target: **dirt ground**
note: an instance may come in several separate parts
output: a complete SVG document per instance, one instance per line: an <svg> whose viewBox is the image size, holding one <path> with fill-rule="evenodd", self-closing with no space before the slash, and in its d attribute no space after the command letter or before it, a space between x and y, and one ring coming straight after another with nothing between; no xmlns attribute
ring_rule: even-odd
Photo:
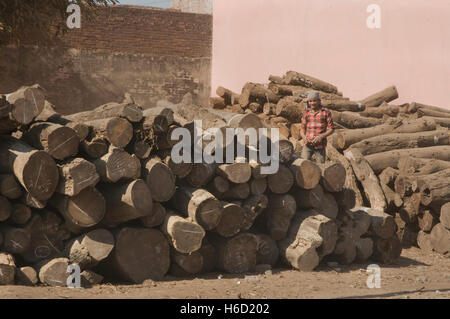
<svg viewBox="0 0 450 319"><path fill-rule="evenodd" d="M450 258L433 253L426 253L416 248L403 249L402 256L395 265L381 266L381 288L368 288L366 283L369 275L366 270L369 263L349 266L335 265L329 266L325 264L313 272L303 272L281 269L274 269L272 273L252 274L238 276L215 274L188 280L184 279L169 278L165 281L157 282L147 281L140 285L117 285L107 284L99 285L89 289L76 289L51 287L0 286L0 299L7 298L49 298L53 299L86 298L91 299L102 298L158 298L201 299L216 298L221 299L234 298L257 299L339 298L429 298L450 299Z"/></svg>

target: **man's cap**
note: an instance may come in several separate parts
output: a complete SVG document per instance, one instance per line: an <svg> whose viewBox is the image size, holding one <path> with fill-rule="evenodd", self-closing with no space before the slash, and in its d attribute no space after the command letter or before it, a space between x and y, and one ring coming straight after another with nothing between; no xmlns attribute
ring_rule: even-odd
<svg viewBox="0 0 450 319"><path fill-rule="evenodd" d="M308 101L315 100L320 100L320 95L318 91L309 91L307 94L307 99Z"/></svg>

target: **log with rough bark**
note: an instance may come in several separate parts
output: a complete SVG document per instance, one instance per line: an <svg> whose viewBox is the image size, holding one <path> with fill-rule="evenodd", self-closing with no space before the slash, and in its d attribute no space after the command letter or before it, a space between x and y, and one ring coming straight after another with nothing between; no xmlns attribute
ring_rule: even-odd
<svg viewBox="0 0 450 319"><path fill-rule="evenodd" d="M378 177L379 177L380 183L389 186L390 188L394 188L395 182L400 173L400 170L395 169L391 167L388 167L381 172Z"/></svg>
<svg viewBox="0 0 450 319"><path fill-rule="evenodd" d="M131 122L140 122L143 117L143 112L141 107L133 103L120 103L112 102L99 106L93 110L82 112L76 113L71 115L67 115L66 118L74 122L86 122L94 120L109 118L114 117L119 117L124 118Z"/></svg>
<svg viewBox="0 0 450 319"><path fill-rule="evenodd" d="M218 225L213 231L221 236L226 238L231 237L238 234L241 230L244 224L244 220L245 218L246 212L242 206L236 203L222 202L223 209L222 210L222 216Z"/></svg>
<svg viewBox="0 0 450 319"><path fill-rule="evenodd" d="M59 174L59 183L56 192L65 195L70 196L74 196L80 193L84 189L88 187L94 187L100 181L100 177L97 172L96 166L88 161L82 158L75 158L66 162L58 164Z"/></svg>
<svg viewBox="0 0 450 319"><path fill-rule="evenodd" d="M35 118L35 122L48 122L63 125L72 129L76 132L79 138L80 142L85 140L89 134L89 127L83 123L77 122L73 122L68 119L62 115L56 112L54 106L50 102L46 101L45 102L43 111Z"/></svg>
<svg viewBox="0 0 450 319"><path fill-rule="evenodd" d="M400 110L400 108L399 107L394 105L390 105L385 102L384 102L378 107L366 107L364 111L360 113L363 116L370 117L383 118L384 116L395 117L397 116Z"/></svg>
<svg viewBox="0 0 450 319"><path fill-rule="evenodd" d="M312 189L316 187L319 183L321 178L321 171L320 167L313 162L309 160L299 158L294 161L290 166L291 170L294 175L295 181L297 186L304 189Z"/></svg>
<svg viewBox="0 0 450 319"><path fill-rule="evenodd" d="M445 227L448 229L450 229L450 202L446 203L447 204L442 205L440 212L440 223Z"/></svg>
<svg viewBox="0 0 450 319"><path fill-rule="evenodd" d="M366 98L361 101L362 104L366 105L366 107L377 107L381 105L384 102L388 103L398 98L399 97L398 92L395 86L391 86Z"/></svg>
<svg viewBox="0 0 450 319"><path fill-rule="evenodd" d="M417 236L417 244L419 248L423 250L428 252L432 252L433 250L433 246L431 242L431 234L428 233L421 230L420 230Z"/></svg>
<svg viewBox="0 0 450 319"><path fill-rule="evenodd" d="M243 200L250 196L250 187L248 183L235 184L231 183L230 183L229 190L224 193L219 193L217 194L218 198L225 200Z"/></svg>
<svg viewBox="0 0 450 319"><path fill-rule="evenodd" d="M222 207L221 203L214 195L203 189L198 189L186 187L178 187L173 197L171 202L175 209L200 225L206 230L214 229L219 224L222 213Z"/></svg>
<svg viewBox="0 0 450 319"><path fill-rule="evenodd" d="M419 210L418 221L418 225L420 229L426 232L430 232L433 228L438 222L438 218L435 217L433 212L430 209L422 208ZM446 211L441 209L441 213L440 218L441 223L448 228L444 223L442 223L443 219L445 222L445 215L443 218L442 212ZM446 205L442 206L443 207Z"/></svg>
<svg viewBox="0 0 450 319"><path fill-rule="evenodd" d="M145 227L149 228L153 228L162 225L165 219L166 215L166 210L164 206L163 206L158 202L154 202L153 205L151 214L143 217L139 218L139 222Z"/></svg>
<svg viewBox="0 0 450 319"><path fill-rule="evenodd" d="M44 262L39 265L39 279L41 283L54 287L67 287L67 281L70 274L67 270L70 261L66 258L56 258L46 262Z"/></svg>
<svg viewBox="0 0 450 319"><path fill-rule="evenodd" d="M386 199L387 206L386 211L388 213L393 213L398 211L400 207L404 204L402 197L397 193L391 189L388 185L381 183L380 183L385 197Z"/></svg>
<svg viewBox="0 0 450 319"><path fill-rule="evenodd" d="M334 122L343 125L345 128L352 129L370 128L384 123L384 121L380 119L374 118L364 117L354 112L349 112L347 111L343 112L331 111Z"/></svg>
<svg viewBox="0 0 450 319"><path fill-rule="evenodd" d="M284 239L286 236L292 219L296 212L297 208L296 201L294 197L288 194L280 195L274 195L269 196L269 204L267 210L267 227L269 236L274 240L278 241Z"/></svg>
<svg viewBox="0 0 450 319"><path fill-rule="evenodd" d="M256 239L257 243L257 265L266 265L275 266L279 259L280 252L276 241L269 236L264 234L255 234Z"/></svg>
<svg viewBox="0 0 450 319"><path fill-rule="evenodd" d="M398 162L401 157L406 156L420 158L437 159L446 161L450 161L450 146L431 146L433 147L428 147L416 149L408 149L388 151L382 153L372 154L365 157L374 171L375 173L379 173L383 170L388 167L398 167Z"/></svg>
<svg viewBox="0 0 450 319"><path fill-rule="evenodd" d="M158 150L169 150L181 140L179 139L173 139L172 136L174 131L179 128L177 125L173 125L169 126L166 132L162 132L161 134L156 135L156 141L155 141L158 148Z"/></svg>
<svg viewBox="0 0 450 319"><path fill-rule="evenodd" d="M225 100L223 98L219 97L211 97L209 101L210 105L209 104L210 108L217 109L224 109L226 106Z"/></svg>
<svg viewBox="0 0 450 319"><path fill-rule="evenodd" d="M415 157L404 156L399 159L398 164L399 171L403 174L408 174L423 175L432 174L442 170L449 169L450 167L450 162L441 160L431 159L413 158Z"/></svg>
<svg viewBox="0 0 450 319"><path fill-rule="evenodd" d="M187 177L190 173L192 169L193 164L189 162L187 163L182 162L180 163L175 163L172 159L170 152L163 152L160 157L164 163L168 166L174 175L179 178L183 178Z"/></svg>
<svg viewBox="0 0 450 319"><path fill-rule="evenodd" d="M411 102L413 103L410 103L409 112L412 113L416 112L419 110L425 110L430 111L441 112L445 113L450 114L450 112L448 108L437 107L435 106L426 105L419 103L415 102Z"/></svg>
<svg viewBox="0 0 450 319"><path fill-rule="evenodd" d="M344 187L349 190L353 191L354 197L354 204L351 204L349 208L353 208L355 206L363 206L363 198L360 190L358 186L357 180L355 175L351 164L345 156L340 153L329 143L328 144L326 150L327 157L333 162L338 162L345 168L346 172L345 182Z"/></svg>
<svg viewBox="0 0 450 319"><path fill-rule="evenodd" d="M378 209L385 210L387 206L383 191L381 187L378 179L368 162L357 149L351 149L353 150L348 150L344 153L346 158L349 160L353 168L353 170L357 178L361 183L364 189L364 191L370 203L372 208Z"/></svg>
<svg viewBox="0 0 450 319"><path fill-rule="evenodd" d="M421 118L425 120L433 121L437 124L444 128L450 128L450 118L446 117L430 117L426 116Z"/></svg>
<svg viewBox="0 0 450 319"><path fill-rule="evenodd" d="M31 235L29 231L24 228L20 228L9 226L2 226L0 229L3 238L3 242L1 247L2 251L8 252L14 254L20 254L24 252L29 248L31 241Z"/></svg>
<svg viewBox="0 0 450 319"><path fill-rule="evenodd" d="M144 110L143 113L144 117L150 117L155 115L159 115L165 117L167 121L167 125L170 126L174 123L175 119L175 112L177 108L171 105L167 105L161 104L160 106L160 101L158 101L157 106L149 109Z"/></svg>
<svg viewBox="0 0 450 319"><path fill-rule="evenodd" d="M436 124L434 120L421 119L411 120L402 120L399 122L391 124L383 124L368 128L357 129L351 130L345 130L337 132L337 145L339 149L345 149L353 144L369 138L385 134L392 133L414 133L419 132L436 130Z"/></svg>
<svg viewBox="0 0 450 319"><path fill-rule="evenodd" d="M335 219L338 213L339 209L338 205L333 195L329 193L324 192L323 187L319 184L314 188L309 190L305 189L294 189L292 193L296 200L297 206L303 209L307 209L311 208L317 210L321 214L333 220Z"/></svg>
<svg viewBox="0 0 450 319"><path fill-rule="evenodd" d="M170 253L171 262L171 266L169 272L170 275L177 277L189 277L193 275L197 274L201 272L203 268L203 255L198 251L191 253L187 254L181 253L175 250L176 249L171 249L171 255Z"/></svg>
<svg viewBox="0 0 450 319"><path fill-rule="evenodd" d="M205 235L205 230L198 224L189 219L181 217L172 211L167 211L164 222L161 226L161 230L167 237L169 242L174 249L181 253L191 253L199 250L202 244L202 241Z"/></svg>
<svg viewBox="0 0 450 319"><path fill-rule="evenodd" d="M399 213L401 217L406 223L410 224L417 223L419 212L420 214L420 210L421 194L419 193L415 193L410 196L404 198L404 203L400 210L399 209Z"/></svg>
<svg viewBox="0 0 450 319"><path fill-rule="evenodd" d="M289 140L284 135L280 134L278 142L279 150L279 159L280 163L285 164L289 163L291 160L294 154L294 147L293 143Z"/></svg>
<svg viewBox="0 0 450 319"><path fill-rule="evenodd" d="M267 179L268 187L272 192L278 194L282 194L286 193L291 189L294 184L294 173L286 166L280 163L278 171L275 174L269 175Z"/></svg>
<svg viewBox="0 0 450 319"><path fill-rule="evenodd" d="M208 184L213 178L215 174L216 169L216 165L212 164L198 163L196 163L192 165L191 171L187 177L186 178L187 182L192 186L197 188L202 187Z"/></svg>
<svg viewBox="0 0 450 319"><path fill-rule="evenodd" d="M283 98L277 103L275 111L275 115L280 116L286 118L289 122L294 123L300 123L304 112L307 106L303 103L300 103L301 99L297 97L298 101L292 100L291 96L286 98Z"/></svg>
<svg viewBox="0 0 450 319"><path fill-rule="evenodd" d="M329 99L322 99L321 102L322 106L323 106L331 110L343 112L345 111L358 112L362 112L360 113L362 116L367 109L364 104L363 104L359 102L350 101L341 97L337 98Z"/></svg>
<svg viewBox="0 0 450 319"><path fill-rule="evenodd" d="M281 97L278 96L272 91L264 87L263 85L249 82L243 87L242 92L239 98L239 103L242 107L246 107L252 102L260 101L263 102L277 103Z"/></svg>
<svg viewBox="0 0 450 319"><path fill-rule="evenodd" d="M332 163L325 164L321 167L322 171L321 183L325 190L329 192L339 192L343 189L345 185L346 175L346 171L343 165L339 163L336 162Z"/></svg>
<svg viewBox="0 0 450 319"><path fill-rule="evenodd" d="M76 195L71 197L60 194L55 194L50 201L50 205L57 209L63 216L65 218L67 227L75 233L85 228L88 228L97 225L102 220L105 215L105 199L101 193L96 189L92 187L86 188Z"/></svg>
<svg viewBox="0 0 450 319"><path fill-rule="evenodd" d="M239 99L239 98L238 94L235 93L230 90L220 86L216 89L216 93L219 97L223 98L226 105L232 105L237 103Z"/></svg>
<svg viewBox="0 0 450 319"><path fill-rule="evenodd" d="M400 174L402 175L398 175L394 182L394 189L397 194L399 194L402 199L406 196L410 196L414 193L418 191L419 187L419 183L418 176L410 175L406 175Z"/></svg>
<svg viewBox="0 0 450 319"><path fill-rule="evenodd" d="M0 195L1 195L9 199L17 199L21 197L23 193L23 192L21 187L12 174L0 174Z"/></svg>
<svg viewBox="0 0 450 319"><path fill-rule="evenodd" d="M311 271L315 269L323 257L333 252L337 239L337 228L335 223L328 218L320 214L313 210L302 212L296 215L293 219L286 238L278 242L279 249L284 262L298 270L305 271Z"/></svg>
<svg viewBox="0 0 450 319"><path fill-rule="evenodd" d="M441 224L437 224L433 229L431 232L430 241L431 239L431 244L433 248L433 250L441 254L445 255L450 253L450 230L446 228Z"/></svg>
<svg viewBox="0 0 450 319"><path fill-rule="evenodd" d="M57 124L43 122L33 124L30 128L24 135L24 140L37 149L44 150L56 159L61 160L76 155L78 152L78 148L80 140L76 132L71 128Z"/></svg>
<svg viewBox="0 0 450 319"><path fill-rule="evenodd" d="M11 255L6 253L0 252L0 285L13 285L15 280L16 265L14 259L15 258Z"/></svg>
<svg viewBox="0 0 450 319"><path fill-rule="evenodd" d="M284 83L290 85L297 85L329 93L337 94L338 90L336 86L321 80L308 75L293 71L288 71L284 77L283 80Z"/></svg>
<svg viewBox="0 0 450 319"><path fill-rule="evenodd" d="M116 147L123 148L127 146L131 140L133 135L133 128L131 124L127 119L117 117L108 118L100 119L84 122L87 125L91 127L92 133L94 137L100 138L104 138L111 144Z"/></svg>
<svg viewBox="0 0 450 319"><path fill-rule="evenodd" d="M14 203L12 206L12 212L11 217L10 217L12 222L17 225L23 225L27 223L30 219L32 215L32 213L31 208L21 203Z"/></svg>
<svg viewBox="0 0 450 319"><path fill-rule="evenodd" d="M230 187L230 182L225 178L220 176L216 176L210 183L208 186L208 190L214 194L218 195L218 196L222 195L228 191Z"/></svg>
<svg viewBox="0 0 450 319"><path fill-rule="evenodd" d="M395 235L388 239L378 238L380 237L374 237L374 252L372 258L376 261L380 262L384 264L390 264L396 261L400 257L402 250L402 245L400 240L397 235Z"/></svg>
<svg viewBox="0 0 450 319"><path fill-rule="evenodd" d="M251 179L250 184L249 182L250 189L250 193L253 195L257 195L265 193L267 189L267 179L265 178L262 178L258 179Z"/></svg>
<svg viewBox="0 0 450 319"><path fill-rule="evenodd" d="M34 197L39 200L47 200L52 196L57 186L59 176L56 164L52 157L44 151L35 150L28 145L17 139L4 136L0 141L0 172L5 173L14 174L17 179L24 188Z"/></svg>
<svg viewBox="0 0 450 319"><path fill-rule="evenodd" d="M66 244L64 254L68 258L70 262L78 264L82 270L90 269L98 265L103 260L109 256L114 247L114 237L112 233L105 229L96 229L71 240Z"/></svg>
<svg viewBox="0 0 450 319"><path fill-rule="evenodd" d="M366 261L373 254L373 240L367 237L363 237L367 232L371 223L371 217L367 214L365 210L361 210L358 206L353 209L344 211L339 215L338 220L340 226L338 230L338 239L332 256L337 259L342 264L350 264L355 261L362 262Z"/></svg>
<svg viewBox="0 0 450 319"><path fill-rule="evenodd" d="M396 133L376 136L351 145L350 149L359 149L363 155L367 155L401 149L406 149L421 148L439 145L449 145L450 140L448 130L437 130L435 131L412 133Z"/></svg>
<svg viewBox="0 0 450 319"><path fill-rule="evenodd" d="M156 280L161 280L168 271L170 266L170 247L165 236L158 230L155 229L126 227L119 230L114 233L115 243L114 248L109 258L103 263L102 268L107 273L124 280L136 283L141 283L147 279Z"/></svg>
<svg viewBox="0 0 450 319"><path fill-rule="evenodd" d="M114 183L120 180L129 180L138 179L141 175L141 162L135 155L131 155L122 149L112 146L110 146L108 153L97 159L93 161L93 162L102 182Z"/></svg>
<svg viewBox="0 0 450 319"><path fill-rule="evenodd" d="M140 218L151 214L153 206L152 194L146 183L142 180L138 179L130 182L115 184L103 184L98 186L100 191L106 199L106 212L101 224L114 226L124 222Z"/></svg>
<svg viewBox="0 0 450 319"><path fill-rule="evenodd" d="M32 286L36 285L39 281L38 279L38 275L35 269L31 267L27 266L23 267L21 267L16 269L15 278L17 284L19 285L28 286Z"/></svg>
<svg viewBox="0 0 450 319"><path fill-rule="evenodd" d="M396 226L394 218L391 215L387 214L383 211L371 208L363 207L356 208L357 209L364 212L370 216L371 220L369 231L370 234L384 239L387 239L395 235L396 230Z"/></svg>
<svg viewBox="0 0 450 319"><path fill-rule="evenodd" d="M218 268L229 273L236 274L250 272L254 270L256 266L257 246L255 235L248 233L243 233L228 239L217 236L212 236L209 238L211 243L216 247L218 256L217 265Z"/></svg>
<svg viewBox="0 0 450 319"><path fill-rule="evenodd" d="M420 176L419 179L420 183L421 203L426 206L439 210L441 206L450 201L450 169L447 169L433 174Z"/></svg>
<svg viewBox="0 0 450 319"><path fill-rule="evenodd" d="M169 167L165 164L156 156L150 158L143 163L143 178L146 182L152 194L153 200L159 202L164 202L168 201L172 197L175 192L175 184L176 178Z"/></svg>
<svg viewBox="0 0 450 319"><path fill-rule="evenodd" d="M8 133L14 130L14 128L20 125L25 125L31 123L35 117L41 113L44 107L45 99L44 90L37 84L30 86L24 86L11 93L4 95L4 99L7 103L3 102L5 108L2 112L2 134ZM3 130L3 126L6 125L6 122L12 122L8 125L13 128L9 130ZM7 116L3 116L6 112Z"/></svg>
<svg viewBox="0 0 450 319"><path fill-rule="evenodd" d="M267 87L271 90L276 94L283 97L290 96L298 97L302 98L306 98L309 91L311 91L311 88L301 86L291 85L276 83L270 83ZM322 100L339 100L343 99L347 100L349 99L344 98L340 95L332 93L327 93L319 90L319 95Z"/></svg>
<svg viewBox="0 0 450 319"><path fill-rule="evenodd" d="M99 158L106 154L108 151L108 143L106 139L101 137L96 137L94 136L90 138L89 137L85 140L80 143L80 148L84 154L91 158Z"/></svg>
<svg viewBox="0 0 450 319"><path fill-rule="evenodd" d="M10 202L6 197L0 196L0 223L9 219L12 213L12 206Z"/></svg>
<svg viewBox="0 0 450 319"><path fill-rule="evenodd" d="M211 244L207 238L203 239L202 247L197 251L202 255L203 259L203 266L201 272L202 273L209 273L213 272L216 268L217 260L217 251L215 247Z"/></svg>
<svg viewBox="0 0 450 319"><path fill-rule="evenodd" d="M47 205L47 201L38 200L30 195L29 193L24 193L20 199L21 202L26 205L32 208L41 209L45 208Z"/></svg>
<svg viewBox="0 0 450 319"><path fill-rule="evenodd" d="M418 228L416 223L412 224L411 223L407 223L401 218L399 214L395 214L395 220L397 228L396 234L399 239L401 243L403 248L408 248L412 246L417 246L417 240L418 234L420 229Z"/></svg>
<svg viewBox="0 0 450 319"><path fill-rule="evenodd" d="M238 184L245 183L249 181L251 177L251 166L247 163L234 163L232 164L222 164L217 167L216 173L221 176L228 179L230 182Z"/></svg>
<svg viewBox="0 0 450 319"><path fill-rule="evenodd" d="M31 234L31 240L28 249L20 255L26 262L35 263L47 259L55 258L60 255L64 248L64 241L70 238L71 234L64 224L64 220L60 216L60 215L52 211L45 209L42 213L33 215L28 223L23 227Z"/></svg>
<svg viewBox="0 0 450 319"><path fill-rule="evenodd" d="M249 197L243 201L242 206L245 212L241 230L248 231L253 225L257 217L268 207L269 201L268 197L263 194L259 195L253 195Z"/></svg>

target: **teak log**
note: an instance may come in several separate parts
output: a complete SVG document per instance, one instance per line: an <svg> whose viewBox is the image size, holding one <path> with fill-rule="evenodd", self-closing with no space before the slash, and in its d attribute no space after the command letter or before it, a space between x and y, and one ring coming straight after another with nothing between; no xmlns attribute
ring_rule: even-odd
<svg viewBox="0 0 450 319"><path fill-rule="evenodd" d="M381 105L384 102L388 103L398 98L399 97L398 92L395 86L391 86L381 91L367 97L360 102L365 105L367 107L377 107Z"/></svg>
<svg viewBox="0 0 450 319"><path fill-rule="evenodd" d="M420 176L419 179L420 184L421 202L423 205L438 209L444 204L450 201L450 169L447 169L433 174Z"/></svg>
<svg viewBox="0 0 450 319"><path fill-rule="evenodd" d="M221 236L226 238L231 237L238 234L243 226L246 212L242 206L237 204L233 203L222 202L223 209L222 210L222 216L218 225L213 231Z"/></svg>
<svg viewBox="0 0 450 319"><path fill-rule="evenodd" d="M102 182L114 183L120 180L129 180L138 179L141 175L141 162L135 155L131 155L122 149L112 146L110 146L108 153L97 159L93 161L93 162Z"/></svg>
<svg viewBox="0 0 450 319"><path fill-rule="evenodd" d="M69 157L74 156L78 153L78 148L80 140L76 132L71 128L57 124L49 123L43 122L45 123L34 123L24 135L24 140L37 149L44 150L57 160L62 160Z"/></svg>
<svg viewBox="0 0 450 319"><path fill-rule="evenodd" d="M280 164L278 171L274 174L268 176L267 180L268 184L268 188L274 193L278 194L282 194L286 193L291 189L294 184L294 173L286 165Z"/></svg>
<svg viewBox="0 0 450 319"><path fill-rule="evenodd" d="M153 200L159 202L164 202L168 201L172 197L175 192L175 181L176 179L170 168L165 164L157 157L151 157L143 163L143 178L146 182L152 194Z"/></svg>
<svg viewBox="0 0 450 319"><path fill-rule="evenodd" d="M40 265L39 272L39 279L41 283L54 287L67 287L67 280L70 274L66 271L69 265L69 260L66 258L55 258L45 263Z"/></svg>
<svg viewBox="0 0 450 319"><path fill-rule="evenodd" d="M267 210L267 227L269 236L274 240L278 241L284 239L286 236L292 219L296 212L297 208L296 201L294 197L288 194L280 195L274 195L269 196L269 204Z"/></svg>
<svg viewBox="0 0 450 319"><path fill-rule="evenodd" d="M268 206L269 200L267 196L263 194L259 195L253 195L244 200L242 204L245 213L243 222L241 228L245 231L249 230L253 225L256 219Z"/></svg>
<svg viewBox="0 0 450 319"><path fill-rule="evenodd" d="M44 151L36 150L19 140L14 138L4 136L0 142L0 172L5 173L13 173L22 186L34 197L39 200L47 200L52 196L58 184L58 180L59 176L56 164L52 157Z"/></svg>
<svg viewBox="0 0 450 319"><path fill-rule="evenodd" d="M143 113L142 108L137 105L133 103L120 103L112 102L100 106L90 111L81 112L66 116L66 118L74 122L85 122L102 119L114 117L120 117L126 119L131 122L140 122L143 117Z"/></svg>
<svg viewBox="0 0 450 319"><path fill-rule="evenodd" d="M433 249L437 252L444 255L450 253L450 230L445 228L442 224L438 224L432 229L430 238Z"/></svg>
<svg viewBox="0 0 450 319"><path fill-rule="evenodd" d="M65 195L70 196L74 196L80 193L84 189L88 187L94 187L100 181L100 177L97 172L96 166L88 161L84 159L80 158L76 158L61 164L58 164L59 174L59 183L56 192Z"/></svg>
<svg viewBox="0 0 450 319"><path fill-rule="evenodd" d="M105 198L106 200L106 212L102 224L115 226L121 223L149 215L152 213L153 203L152 198L152 194L147 185L143 180L138 179L130 182L115 184L104 184L97 186Z"/></svg>
<svg viewBox="0 0 450 319"><path fill-rule="evenodd" d="M171 246L179 252L188 254L199 250L202 244L202 241L205 235L205 230L198 224L190 220L177 215L172 211L168 211L166 215L165 219L161 227L161 231L166 235Z"/></svg>
<svg viewBox="0 0 450 319"><path fill-rule="evenodd" d="M280 252L278 247L277 242L267 235L263 234L255 234L256 239L257 243L257 265L266 265L275 266L279 259Z"/></svg>
<svg viewBox="0 0 450 319"><path fill-rule="evenodd" d="M436 173L436 172L450 168L450 162L440 160L432 159L415 158L411 157L406 156L399 158L398 164L398 168L401 173L406 174L424 175Z"/></svg>
<svg viewBox="0 0 450 319"><path fill-rule="evenodd" d="M263 85L259 84L251 83L249 82L243 87L242 92L239 98L239 103L242 107L246 107L252 102L259 101L264 102L277 103L280 99L272 90L266 89Z"/></svg>
<svg viewBox="0 0 450 319"><path fill-rule="evenodd" d="M349 111L341 112L331 111L334 122L343 125L345 128L352 129L370 128L384 123L384 121L379 119L374 118L364 117L354 112L347 112Z"/></svg>
<svg viewBox="0 0 450 319"><path fill-rule="evenodd" d="M0 231L2 233L3 241L1 248L3 251L8 252L14 254L20 254L25 252L29 247L31 243L31 234L27 229L23 228L19 228L8 226L1 226Z"/></svg>
<svg viewBox="0 0 450 319"><path fill-rule="evenodd" d="M143 217L139 218L139 222L145 227L149 228L153 228L162 225L165 219L166 215L166 210L164 206L163 206L158 202L154 202L151 214Z"/></svg>
<svg viewBox="0 0 450 319"><path fill-rule="evenodd" d="M36 84L32 86L24 86L13 92L5 95L6 100L11 106L10 112L11 114L10 119L22 125L30 124L34 118L41 113L44 107L45 97L43 89L37 84ZM8 131L3 133L9 133Z"/></svg>
<svg viewBox="0 0 450 319"><path fill-rule="evenodd" d="M116 147L123 148L127 146L131 140L133 135L133 128L130 122L123 118L115 117L110 118L100 119L85 122L86 125L90 126L93 132L94 136L98 137L102 137L106 139L111 144Z"/></svg>
<svg viewBox="0 0 450 319"><path fill-rule="evenodd" d="M321 80L308 75L293 71L288 71L284 77L283 80L284 83L290 85L297 85L317 90L329 93L337 94L338 90L336 86Z"/></svg>
<svg viewBox="0 0 450 319"><path fill-rule="evenodd" d="M21 187L12 174L0 174L0 195L1 195L9 199L17 199L21 197L23 193L23 192Z"/></svg>
<svg viewBox="0 0 450 319"><path fill-rule="evenodd" d="M335 162L336 163L331 163L325 164L321 167L322 171L321 183L325 190L331 192L335 193L336 192L340 192L344 187L346 180L346 171L343 165Z"/></svg>
<svg viewBox="0 0 450 319"><path fill-rule="evenodd" d="M448 229L450 229L450 203L445 203L447 204L442 205L440 212L440 222L442 225Z"/></svg>
<svg viewBox="0 0 450 319"><path fill-rule="evenodd" d="M338 213L339 209L338 205L333 195L329 193L325 193L321 185L319 184L314 188L309 190L303 189L298 188L293 190L293 194L296 200L298 208L306 209L313 208L321 214L333 220L335 219Z"/></svg>
<svg viewBox="0 0 450 319"><path fill-rule="evenodd" d="M251 166L247 163L235 163L233 164L222 164L217 167L216 173L221 176L228 179L231 182L236 184L245 183L249 181L251 177Z"/></svg>

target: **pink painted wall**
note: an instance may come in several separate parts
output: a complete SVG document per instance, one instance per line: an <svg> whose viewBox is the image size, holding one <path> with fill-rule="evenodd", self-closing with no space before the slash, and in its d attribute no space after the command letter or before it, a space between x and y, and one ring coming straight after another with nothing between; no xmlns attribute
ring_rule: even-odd
<svg viewBox="0 0 450 319"><path fill-rule="evenodd" d="M450 108L450 0L239 0L215 0L214 5L212 95L219 84L238 92L247 81L267 83L269 74L282 75L288 70L294 70L314 76L334 84L348 97L358 100L390 85L397 85L400 98L392 103L401 103L413 101ZM369 14L365 9L372 3L381 5L381 29L368 29L365 23Z"/></svg>

